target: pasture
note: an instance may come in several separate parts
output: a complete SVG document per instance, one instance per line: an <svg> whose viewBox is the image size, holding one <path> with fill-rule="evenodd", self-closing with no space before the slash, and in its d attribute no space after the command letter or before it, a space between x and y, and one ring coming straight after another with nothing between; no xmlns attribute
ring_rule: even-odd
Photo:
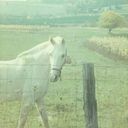
<svg viewBox="0 0 128 128"><path fill-rule="evenodd" d="M26 27L22 26L0 26L0 60L10 60L15 58L21 52L31 48L40 43L48 40L49 36L55 37L56 36L61 36L66 39L66 43L68 54L72 59L72 64L68 64L63 68L62 73L62 82L58 81L57 83L51 83L50 86L49 91L46 97L46 108L48 113L49 121L51 128L84 128L83 105L83 98L82 75L82 63L90 62L94 63L95 67L96 85L96 95L98 106L99 128L128 128L128 112L127 108L128 104L127 94L128 90L127 86L128 82L127 75L128 77L128 69L127 64L123 63L123 61L116 61L116 62L86 48L82 45L86 40L94 36L98 36L100 37L107 36L105 37L121 35L119 34L123 32L124 36L128 34L127 29L120 29L114 30L112 35L109 35L107 30L95 28L84 28L78 27L58 28L42 27L30 26ZM20 102L14 102L10 103L6 103L0 104L0 128L16 128L18 121L20 106ZM35 108L30 114L26 124L26 128L41 128L42 126L39 116Z"/></svg>

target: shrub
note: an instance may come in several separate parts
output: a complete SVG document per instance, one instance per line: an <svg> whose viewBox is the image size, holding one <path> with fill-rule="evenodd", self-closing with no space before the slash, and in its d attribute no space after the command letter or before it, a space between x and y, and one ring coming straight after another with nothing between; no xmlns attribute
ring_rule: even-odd
<svg viewBox="0 0 128 128"><path fill-rule="evenodd" d="M89 42L92 43L96 44L96 45L98 48L113 54L120 57L124 59L128 59L128 39L124 37L106 37L100 38L102 37L91 37L93 38L89 39Z"/></svg>

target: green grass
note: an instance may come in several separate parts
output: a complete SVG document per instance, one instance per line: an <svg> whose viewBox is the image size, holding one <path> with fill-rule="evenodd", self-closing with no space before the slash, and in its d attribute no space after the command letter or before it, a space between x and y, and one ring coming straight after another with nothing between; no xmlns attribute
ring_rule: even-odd
<svg viewBox="0 0 128 128"><path fill-rule="evenodd" d="M82 71L82 62L91 62L95 64L96 88L96 95L98 103L99 128L128 128L128 121L127 123L128 115L127 107L128 105L128 93L127 83L128 70L127 65L120 61L116 61L116 62L105 57L82 46L82 44L88 39L94 36L104 36L108 37L114 35L109 35L107 30L95 28L49 28L44 28L37 29L37 27L23 27L23 26L11 28L5 27L0 26L0 60L7 60L14 59L19 53L47 40L48 40L49 36L63 36L66 40L66 46L68 51L68 55L72 56L72 61L73 61L71 65L65 65L62 72L62 82L58 81L57 83L50 83L50 88L48 93L46 97L47 110L51 127L52 128L84 128L83 106L83 102ZM19 102L13 102L11 103L5 103L0 105L0 128L15 128L17 124L19 115L20 106ZM26 128L41 128L41 122L38 114L35 109L31 112L27 121ZM123 35L127 36L127 29L118 29L113 31L114 34L126 33Z"/></svg>

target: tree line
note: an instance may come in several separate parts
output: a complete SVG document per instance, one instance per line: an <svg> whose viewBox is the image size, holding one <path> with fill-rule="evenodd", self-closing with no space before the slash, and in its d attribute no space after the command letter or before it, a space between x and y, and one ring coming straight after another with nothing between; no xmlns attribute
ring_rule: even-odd
<svg viewBox="0 0 128 128"><path fill-rule="evenodd" d="M42 2L52 4L61 4L70 3L75 4L73 3L79 2L90 3L90 6L92 2L99 6L103 6L101 7L106 6L117 5L124 4L128 4L128 0L42 0Z"/></svg>

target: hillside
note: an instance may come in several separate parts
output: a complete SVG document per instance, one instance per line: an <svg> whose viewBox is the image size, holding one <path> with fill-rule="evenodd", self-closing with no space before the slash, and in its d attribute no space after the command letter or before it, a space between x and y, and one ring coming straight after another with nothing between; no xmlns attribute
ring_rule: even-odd
<svg viewBox="0 0 128 128"><path fill-rule="evenodd" d="M0 1L0 15L5 15L20 16L24 16L28 15L35 16L45 16L54 15L52 16L57 15L61 15L65 14L65 12L63 6L64 5L59 5L53 4L55 5L49 4L43 4L40 2L34 2L18 1L11 2Z"/></svg>
<svg viewBox="0 0 128 128"><path fill-rule="evenodd" d="M22 25L38 25L61 26L76 26L80 25L84 27L96 27L98 21L99 15L105 11L109 10L109 7L107 7L99 8L99 10L98 12L94 12L96 11L94 8L93 12L77 13L76 14L72 12L73 13L67 13L66 10L65 6L62 4L45 4L41 2L35 2L17 1L12 1L14 2L8 1L0 1L0 24L5 24L5 25L9 24ZM128 20L128 13L127 15L128 9L128 4L124 4L126 5L120 5L121 7L121 9L115 10L116 12L120 13L126 17L126 20ZM114 6L110 7L112 8L116 7Z"/></svg>
<svg viewBox="0 0 128 128"><path fill-rule="evenodd" d="M28 15L35 16L60 16L67 15L66 13L66 9L65 9L63 4L45 4L41 2L34 2L18 1L0 1L0 15L5 15L20 16L24 16ZM115 11L122 14L127 14L128 10L128 4L122 4L124 5L119 5L120 7L120 9L116 10ZM100 13L103 13L101 12L105 11L109 10L109 7L102 7L104 8L100 9ZM115 6L111 6L111 9L115 9ZM96 13L95 10L94 13ZM89 13L84 13L87 14Z"/></svg>

